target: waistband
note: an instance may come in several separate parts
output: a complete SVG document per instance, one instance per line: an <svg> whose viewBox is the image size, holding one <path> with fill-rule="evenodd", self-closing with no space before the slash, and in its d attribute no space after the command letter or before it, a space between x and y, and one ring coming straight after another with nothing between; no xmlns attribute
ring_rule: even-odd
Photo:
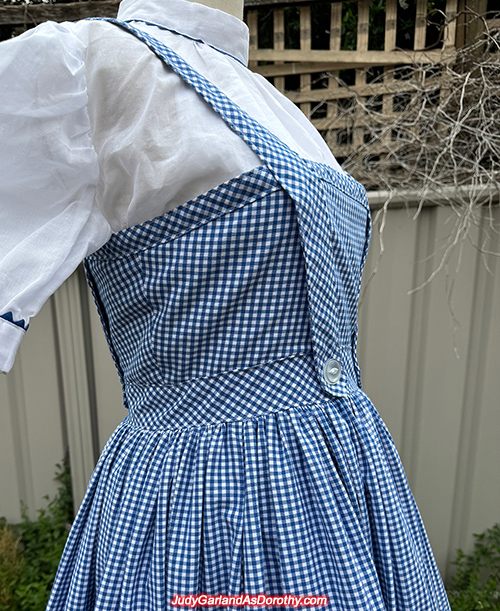
<svg viewBox="0 0 500 611"><path fill-rule="evenodd" d="M143 385L125 382L124 387L129 413L127 419L128 425L153 429L173 430L205 426L216 426L225 423L257 418L273 412L304 405L333 400L337 397L351 396L359 391L352 359L346 359L347 369L338 384L328 394L323 390L316 378L312 350L247 369L222 373L205 378L194 379L180 385Z"/></svg>

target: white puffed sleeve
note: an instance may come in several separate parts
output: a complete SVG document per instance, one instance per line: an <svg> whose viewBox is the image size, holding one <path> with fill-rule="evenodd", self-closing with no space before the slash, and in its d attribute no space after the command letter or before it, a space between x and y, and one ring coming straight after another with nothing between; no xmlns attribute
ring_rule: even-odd
<svg viewBox="0 0 500 611"><path fill-rule="evenodd" d="M30 318L36 315L49 297L76 268L86 255L96 250L108 240L111 234L109 224L95 204L94 195L99 176L98 158L93 145L88 113L85 65L85 44L72 32L71 23L46 22L16 38L0 43L0 371L7 372L12 368L16 351L27 329Z"/></svg>

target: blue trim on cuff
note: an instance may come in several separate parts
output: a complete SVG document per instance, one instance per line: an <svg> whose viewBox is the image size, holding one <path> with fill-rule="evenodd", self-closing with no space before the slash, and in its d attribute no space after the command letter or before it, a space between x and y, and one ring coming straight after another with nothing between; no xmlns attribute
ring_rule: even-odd
<svg viewBox="0 0 500 611"><path fill-rule="evenodd" d="M16 321L14 320L12 312L9 311L4 314L0 314L0 318L3 318L12 323L26 330L29 328L29 323L27 326L26 324L24 319L23 319Z"/></svg>

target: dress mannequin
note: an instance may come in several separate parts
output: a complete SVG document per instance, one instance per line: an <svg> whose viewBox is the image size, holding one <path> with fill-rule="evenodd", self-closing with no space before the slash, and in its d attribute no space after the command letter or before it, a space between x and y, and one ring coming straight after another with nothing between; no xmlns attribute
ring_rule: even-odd
<svg viewBox="0 0 500 611"><path fill-rule="evenodd" d="M242 20L243 16L244 0L191 0L189 1L197 2L206 6L212 8L218 9L234 16Z"/></svg>

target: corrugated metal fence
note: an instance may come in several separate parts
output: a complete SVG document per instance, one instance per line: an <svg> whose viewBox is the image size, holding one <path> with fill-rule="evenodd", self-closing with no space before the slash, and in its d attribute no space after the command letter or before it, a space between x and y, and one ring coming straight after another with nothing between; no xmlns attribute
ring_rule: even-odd
<svg viewBox="0 0 500 611"><path fill-rule="evenodd" d="M495 255L481 253L475 245L482 244L485 251L500 251L500 241L481 239L488 225L487 212L462 249L456 249L447 266L420 291L408 292L421 285L438 266L450 227L451 208L429 205L413 220L414 209L398 208L388 210L384 232L384 251L381 259L376 225L363 278L358 351L364 388L381 413L396 442L444 578L449 578L457 547L470 549L473 535L500 520L500 408L500 266ZM79 505L101 449L117 424L127 415L122 405L120 384L81 268L68 279L32 321L11 373L0 377L0 514L15 522L20 519L20 499L27 504L32 515L45 503L43 495L55 493L54 465L62 459L66 446L70 449L75 501ZM498 230L500 213L497 207L493 212Z"/></svg>

